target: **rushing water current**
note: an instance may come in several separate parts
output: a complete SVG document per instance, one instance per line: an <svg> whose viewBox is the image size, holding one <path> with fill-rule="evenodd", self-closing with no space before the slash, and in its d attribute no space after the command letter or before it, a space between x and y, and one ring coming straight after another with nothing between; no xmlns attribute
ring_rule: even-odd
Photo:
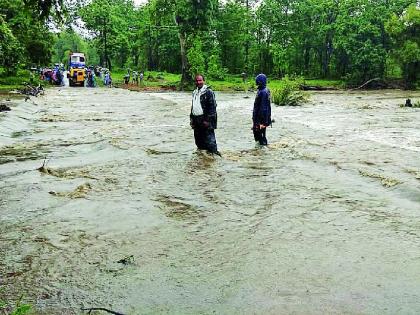
<svg viewBox="0 0 420 315"><path fill-rule="evenodd" d="M141 93L115 89L56 88L47 91L45 96L27 100L16 98L6 101L13 110L0 114L0 300L14 302L21 296L38 314L82 314L81 307L102 307L129 314L420 314L420 108L400 108L409 96L413 103L420 100L420 92L386 91L364 92L320 92L312 94L310 103L300 107L273 107L274 125L267 132L269 148L256 148L251 129L252 93L233 94L217 93L219 125L216 135L222 158L197 151L189 125L190 93Z"/></svg>

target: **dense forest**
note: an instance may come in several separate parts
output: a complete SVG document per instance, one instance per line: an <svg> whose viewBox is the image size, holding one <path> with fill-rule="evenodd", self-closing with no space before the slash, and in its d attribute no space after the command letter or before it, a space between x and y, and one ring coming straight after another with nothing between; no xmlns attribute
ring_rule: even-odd
<svg viewBox="0 0 420 315"><path fill-rule="evenodd" d="M188 82L194 74L200 72L214 79L223 78L226 74L255 73L263 72L278 78L288 75L297 75L312 78L340 79L352 84L358 84L374 78L402 78L408 88L413 87L420 73L420 9L415 0L264 0L256 2L252 0L150 0L137 7L131 0L0 0L0 66L3 73L10 73L18 68L49 64L53 62L65 62L69 51L81 51L86 53L90 64L97 64L110 68L129 68L143 70L153 70L181 73L183 82Z"/></svg>

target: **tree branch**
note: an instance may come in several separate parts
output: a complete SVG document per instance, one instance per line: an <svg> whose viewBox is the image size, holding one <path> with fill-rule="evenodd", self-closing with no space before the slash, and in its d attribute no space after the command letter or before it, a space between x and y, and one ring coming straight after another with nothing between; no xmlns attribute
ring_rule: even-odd
<svg viewBox="0 0 420 315"><path fill-rule="evenodd" d="M371 82L374 81L380 80L380 78L374 78L372 79L371 79L366 82L360 86L356 88L350 90L357 90L362 88Z"/></svg>
<svg viewBox="0 0 420 315"><path fill-rule="evenodd" d="M125 315L122 313L116 312L105 308L99 307L98 308L94 307L95 308L81 308L82 311L88 311L88 315L89 314L93 311L99 310L97 311L103 311L116 315Z"/></svg>

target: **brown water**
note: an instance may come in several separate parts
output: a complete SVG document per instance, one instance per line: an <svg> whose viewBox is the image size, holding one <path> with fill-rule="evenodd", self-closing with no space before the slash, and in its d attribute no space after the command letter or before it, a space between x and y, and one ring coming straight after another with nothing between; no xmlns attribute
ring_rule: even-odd
<svg viewBox="0 0 420 315"><path fill-rule="evenodd" d="M418 102L420 93L395 91L314 93L309 104L302 107L273 107L274 125L267 133L270 144L266 149L256 147L249 127L254 94L217 94L220 127L216 132L221 158L196 151L189 123L190 93L145 94L116 89L61 88L48 90L44 98L12 99L12 111L0 114L0 298L13 303L21 294L41 314L82 314L81 307L103 307L131 314L420 314L420 109L398 107L409 97Z"/></svg>

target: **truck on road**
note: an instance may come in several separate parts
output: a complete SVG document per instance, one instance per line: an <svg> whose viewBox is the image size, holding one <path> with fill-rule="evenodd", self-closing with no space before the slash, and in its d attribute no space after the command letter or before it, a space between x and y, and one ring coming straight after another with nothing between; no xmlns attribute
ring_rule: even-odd
<svg viewBox="0 0 420 315"><path fill-rule="evenodd" d="M69 70L67 74L67 78L69 79L69 86L84 86L85 79L86 75L85 65L85 55L82 53L70 53L69 58Z"/></svg>

